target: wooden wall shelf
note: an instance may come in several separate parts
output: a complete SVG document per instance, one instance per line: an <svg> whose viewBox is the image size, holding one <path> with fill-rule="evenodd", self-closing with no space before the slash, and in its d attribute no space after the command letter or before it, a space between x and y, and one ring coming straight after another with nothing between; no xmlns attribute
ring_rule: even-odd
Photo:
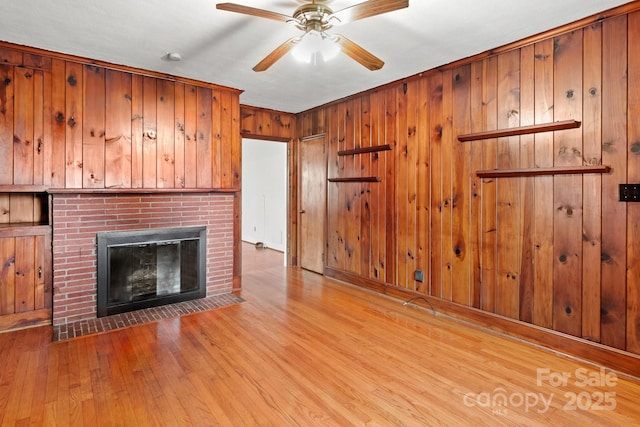
<svg viewBox="0 0 640 427"><path fill-rule="evenodd" d="M347 150L341 150L337 152L338 156L356 155L359 154L370 153L384 151L388 151L392 149L390 145L387 144L383 145L359 148Z"/></svg>
<svg viewBox="0 0 640 427"><path fill-rule="evenodd" d="M581 166L559 167L537 168L511 169L477 170L476 175L481 178L506 177L522 177L546 175L578 174L597 173L609 173L611 169L609 166L600 165L596 166Z"/></svg>
<svg viewBox="0 0 640 427"><path fill-rule="evenodd" d="M352 182L350 183L359 182L379 182L382 180L378 177L350 177L346 178L329 178L328 181L331 182Z"/></svg>
<svg viewBox="0 0 640 427"><path fill-rule="evenodd" d="M581 122L574 120L568 120L556 122L526 126L490 131L487 131L465 134L458 135L458 140L461 142L511 136L521 135L544 132L561 130L577 128L581 126Z"/></svg>

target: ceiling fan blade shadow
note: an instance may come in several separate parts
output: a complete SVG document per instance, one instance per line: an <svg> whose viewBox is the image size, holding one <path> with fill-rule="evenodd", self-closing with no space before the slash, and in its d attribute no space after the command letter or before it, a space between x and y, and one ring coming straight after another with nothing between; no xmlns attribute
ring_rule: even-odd
<svg viewBox="0 0 640 427"><path fill-rule="evenodd" d="M253 71L258 72L265 71L285 55L300 41L300 37L293 37L288 40L279 46L274 50L270 53L261 61L255 66L253 67Z"/></svg>
<svg viewBox="0 0 640 427"><path fill-rule="evenodd" d="M383 68L384 62L354 42L341 35L335 35L336 42L345 54L370 70L374 71Z"/></svg>
<svg viewBox="0 0 640 427"><path fill-rule="evenodd" d="M270 11L237 4L233 3L218 3L215 7L219 10L234 12L248 15L253 16L265 18L283 22L297 21L293 17L275 12Z"/></svg>
<svg viewBox="0 0 640 427"><path fill-rule="evenodd" d="M409 0L371 0L357 4L335 12L330 16L333 18L337 18L338 21L335 25L345 24L346 23L397 10L408 7L409 5ZM333 19L331 22L334 23Z"/></svg>

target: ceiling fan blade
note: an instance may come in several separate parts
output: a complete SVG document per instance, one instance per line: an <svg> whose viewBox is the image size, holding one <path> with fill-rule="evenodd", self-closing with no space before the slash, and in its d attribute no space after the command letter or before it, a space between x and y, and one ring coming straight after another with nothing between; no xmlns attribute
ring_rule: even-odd
<svg viewBox="0 0 640 427"><path fill-rule="evenodd" d="M270 19L279 21L283 22L296 21L293 17L275 12L270 11L237 4L233 3L218 3L215 7L219 10L234 12L248 15Z"/></svg>
<svg viewBox="0 0 640 427"><path fill-rule="evenodd" d="M340 21L335 25L351 22L373 16L405 8L409 6L409 0L370 0L335 12L330 16Z"/></svg>
<svg viewBox="0 0 640 427"><path fill-rule="evenodd" d="M285 42L279 46L269 54L252 69L257 72L265 71L285 55L300 41L300 37L293 37Z"/></svg>
<svg viewBox="0 0 640 427"><path fill-rule="evenodd" d="M341 35L335 35L336 42L342 49L345 54L370 70L374 71L383 68L384 62L354 42Z"/></svg>

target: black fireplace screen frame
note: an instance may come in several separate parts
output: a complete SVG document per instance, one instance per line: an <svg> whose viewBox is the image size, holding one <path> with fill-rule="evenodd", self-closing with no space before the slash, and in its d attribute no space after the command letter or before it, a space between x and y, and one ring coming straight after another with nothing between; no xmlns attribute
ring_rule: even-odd
<svg viewBox="0 0 640 427"><path fill-rule="evenodd" d="M97 317L102 317L120 313L200 298L204 298L206 294L206 227L179 227L175 228L164 228L127 231L105 232L97 234ZM115 247L155 244L164 244L178 242L187 240L197 240L197 281L198 285L195 290L158 296L138 301L131 301L124 303L110 304L108 292L110 277L109 265L110 259L109 249Z"/></svg>

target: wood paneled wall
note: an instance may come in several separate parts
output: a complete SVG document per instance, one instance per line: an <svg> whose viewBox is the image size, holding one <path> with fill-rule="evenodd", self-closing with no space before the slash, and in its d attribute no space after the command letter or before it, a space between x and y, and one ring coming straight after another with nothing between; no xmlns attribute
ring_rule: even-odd
<svg viewBox="0 0 640 427"><path fill-rule="evenodd" d="M299 114L299 135L327 132L329 147L328 178L375 176L380 182L328 183L326 274L343 277L383 290L399 289L468 307L640 355L640 204L618 202L618 183L640 183L640 50L640 14L637 3L633 10L549 36L464 61ZM595 165L610 165L611 173L479 179L476 170ZM580 128L459 143L459 134L570 120L582 122ZM390 144L393 150L340 157L337 151ZM424 282L415 281L415 270L424 271Z"/></svg>
<svg viewBox="0 0 640 427"><path fill-rule="evenodd" d="M272 140L287 142L296 137L296 116L295 114L243 105L240 107L241 121L241 132L243 137L255 139Z"/></svg>
<svg viewBox="0 0 640 427"><path fill-rule="evenodd" d="M240 126L242 138L273 141L288 143L293 141L296 136L296 114L266 109L241 104L240 111L241 121ZM288 168L288 183L287 232L287 265L297 266L298 240L298 208L297 204L298 192L297 172L298 164L295 144L289 145Z"/></svg>
<svg viewBox="0 0 640 427"><path fill-rule="evenodd" d="M156 189L205 188L240 189L239 91L196 82L171 80L124 70L26 53L4 46L0 50L0 103L2 107L0 118L0 185L41 185L54 188L152 188Z"/></svg>
<svg viewBox="0 0 640 427"><path fill-rule="evenodd" d="M234 200L234 287L240 288L240 213L241 151L239 90L121 67L0 43L0 253L2 269L0 276L0 330L51 322L51 235L47 189L71 189L81 191L111 191L142 189L154 192L201 189L216 189L237 194Z"/></svg>

